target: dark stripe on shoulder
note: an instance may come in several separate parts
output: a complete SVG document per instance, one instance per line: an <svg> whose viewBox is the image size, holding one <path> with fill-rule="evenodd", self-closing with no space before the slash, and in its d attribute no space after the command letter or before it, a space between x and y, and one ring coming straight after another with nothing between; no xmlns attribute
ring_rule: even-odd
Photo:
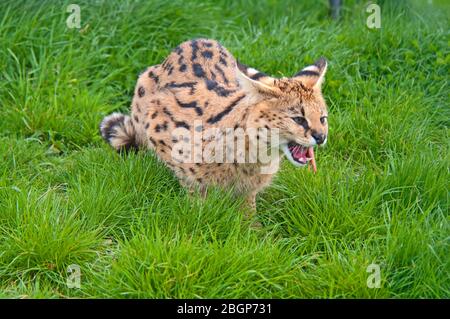
<svg viewBox="0 0 450 319"><path fill-rule="evenodd" d="M198 106L196 101L191 102L187 103L184 103L179 100L176 97L176 101L179 106L183 108L193 108L199 116L203 115L203 110L199 107Z"/></svg>
<svg viewBox="0 0 450 319"><path fill-rule="evenodd" d="M169 116L170 120L175 124L175 127L183 127L189 130L190 128L190 126L184 121L180 121L176 120L171 112L165 107L164 106L163 111L164 113Z"/></svg>
<svg viewBox="0 0 450 319"><path fill-rule="evenodd" d="M221 112L209 118L207 121L209 124L213 124L219 121L225 116L230 113L233 109L245 96L245 94L240 96L236 99L228 106Z"/></svg>
<svg viewBox="0 0 450 319"><path fill-rule="evenodd" d="M226 89L218 84L219 83L213 80L206 79L205 82L208 90L213 91L218 95L224 97L226 97L235 92L235 90L230 90Z"/></svg>

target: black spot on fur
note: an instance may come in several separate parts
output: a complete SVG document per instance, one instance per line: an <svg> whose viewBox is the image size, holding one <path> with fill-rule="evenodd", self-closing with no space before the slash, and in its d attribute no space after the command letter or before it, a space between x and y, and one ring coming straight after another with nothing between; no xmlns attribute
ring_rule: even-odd
<svg viewBox="0 0 450 319"><path fill-rule="evenodd" d="M202 52L202 56L208 59L211 59L213 56L213 52L209 50L206 50Z"/></svg>
<svg viewBox="0 0 450 319"><path fill-rule="evenodd" d="M193 64L193 69L195 76L196 76L200 78L202 78L206 76L205 72L200 64L196 63Z"/></svg>
<svg viewBox="0 0 450 319"><path fill-rule="evenodd" d="M139 123L139 119L137 115L134 115L134 120L137 122L135 123Z"/></svg>
<svg viewBox="0 0 450 319"><path fill-rule="evenodd" d="M187 65L185 64L181 64L179 68L180 73L181 72L185 72L187 68Z"/></svg>
<svg viewBox="0 0 450 319"><path fill-rule="evenodd" d="M225 59L221 56L219 60L219 63L224 64L222 65L227 66L227 63Z"/></svg>
<svg viewBox="0 0 450 319"><path fill-rule="evenodd" d="M145 125L145 129L148 129L150 125L150 123L146 123Z"/></svg>
<svg viewBox="0 0 450 319"><path fill-rule="evenodd" d="M157 124L155 127L155 132L160 133L158 132L165 131L168 129L168 123L167 121L163 121L165 122L161 124Z"/></svg>
<svg viewBox="0 0 450 319"><path fill-rule="evenodd" d="M219 44L219 52L222 58L223 57L225 58L228 57L228 55L225 50L223 46Z"/></svg>
<svg viewBox="0 0 450 319"><path fill-rule="evenodd" d="M183 49L179 46L178 45L175 49L175 52L180 55L183 53Z"/></svg>
<svg viewBox="0 0 450 319"><path fill-rule="evenodd" d="M171 118L172 118L172 114L165 106L163 109L163 112Z"/></svg>
<svg viewBox="0 0 450 319"><path fill-rule="evenodd" d="M189 170L192 171L190 172L194 174L196 172L194 168L190 167Z"/></svg>
<svg viewBox="0 0 450 319"><path fill-rule="evenodd" d="M141 85L138 89L138 93L139 97L143 97L145 94L145 90Z"/></svg>
<svg viewBox="0 0 450 319"><path fill-rule="evenodd" d="M207 121L208 123L213 124L219 121L225 116L232 111L235 106L245 97L245 94L240 96L236 99L221 112L215 115L210 117Z"/></svg>
<svg viewBox="0 0 450 319"><path fill-rule="evenodd" d="M195 61L197 57L197 53L199 49L198 42L197 40L192 40L191 42L192 54L191 61Z"/></svg>
<svg viewBox="0 0 450 319"><path fill-rule="evenodd" d="M157 116L158 115L158 111L155 111L151 116L152 119L155 119Z"/></svg>
<svg viewBox="0 0 450 319"><path fill-rule="evenodd" d="M208 90L212 90L217 87L218 83L217 82L212 80L206 79L205 82Z"/></svg>
<svg viewBox="0 0 450 319"><path fill-rule="evenodd" d="M159 81L159 77L156 75L155 75L153 71L150 71L149 73L149 77L155 81L155 83L158 83Z"/></svg>
<svg viewBox="0 0 450 319"><path fill-rule="evenodd" d="M167 71L172 67L172 64L169 62L165 64L164 63L163 68L166 72Z"/></svg>

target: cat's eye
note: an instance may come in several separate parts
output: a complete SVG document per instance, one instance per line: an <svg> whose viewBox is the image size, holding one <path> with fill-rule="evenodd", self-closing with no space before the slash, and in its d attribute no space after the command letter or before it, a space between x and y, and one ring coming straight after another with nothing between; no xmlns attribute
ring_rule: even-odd
<svg viewBox="0 0 450 319"><path fill-rule="evenodd" d="M307 120L303 117L292 117L292 120L298 124L299 125L305 127L303 128L308 128L308 124Z"/></svg>
<svg viewBox="0 0 450 319"><path fill-rule="evenodd" d="M325 124L327 120L327 116L322 116L320 119L321 124Z"/></svg>

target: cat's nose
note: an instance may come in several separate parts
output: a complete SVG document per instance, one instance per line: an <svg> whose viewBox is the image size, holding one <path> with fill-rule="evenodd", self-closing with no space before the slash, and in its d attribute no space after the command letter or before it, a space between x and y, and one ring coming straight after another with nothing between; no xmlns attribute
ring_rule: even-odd
<svg viewBox="0 0 450 319"><path fill-rule="evenodd" d="M313 132L312 136L315 140L318 145L322 144L325 140L326 139L326 135L322 133Z"/></svg>

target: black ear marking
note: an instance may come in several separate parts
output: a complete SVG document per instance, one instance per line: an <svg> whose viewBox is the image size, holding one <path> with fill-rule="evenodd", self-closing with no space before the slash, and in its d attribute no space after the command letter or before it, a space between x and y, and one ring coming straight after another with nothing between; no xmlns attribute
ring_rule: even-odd
<svg viewBox="0 0 450 319"><path fill-rule="evenodd" d="M258 80L263 77L265 77L268 75L262 72L259 72L255 74L250 77L253 80Z"/></svg>
<svg viewBox="0 0 450 319"><path fill-rule="evenodd" d="M247 72L248 66L245 66L247 65L240 63L237 59L236 64L239 70L243 73L247 75L248 74Z"/></svg>
<svg viewBox="0 0 450 319"><path fill-rule="evenodd" d="M304 68L295 74L294 77L300 76L304 76L319 77L323 74L326 69L327 65L327 60L323 57L322 57L317 60L311 65Z"/></svg>
<svg viewBox="0 0 450 319"><path fill-rule="evenodd" d="M327 65L327 61L324 57L320 57L317 61L314 62L314 64L321 72Z"/></svg>
<svg viewBox="0 0 450 319"><path fill-rule="evenodd" d="M317 76L317 77L321 75L318 72L309 70L302 70L300 71L294 75L295 77L300 76Z"/></svg>

